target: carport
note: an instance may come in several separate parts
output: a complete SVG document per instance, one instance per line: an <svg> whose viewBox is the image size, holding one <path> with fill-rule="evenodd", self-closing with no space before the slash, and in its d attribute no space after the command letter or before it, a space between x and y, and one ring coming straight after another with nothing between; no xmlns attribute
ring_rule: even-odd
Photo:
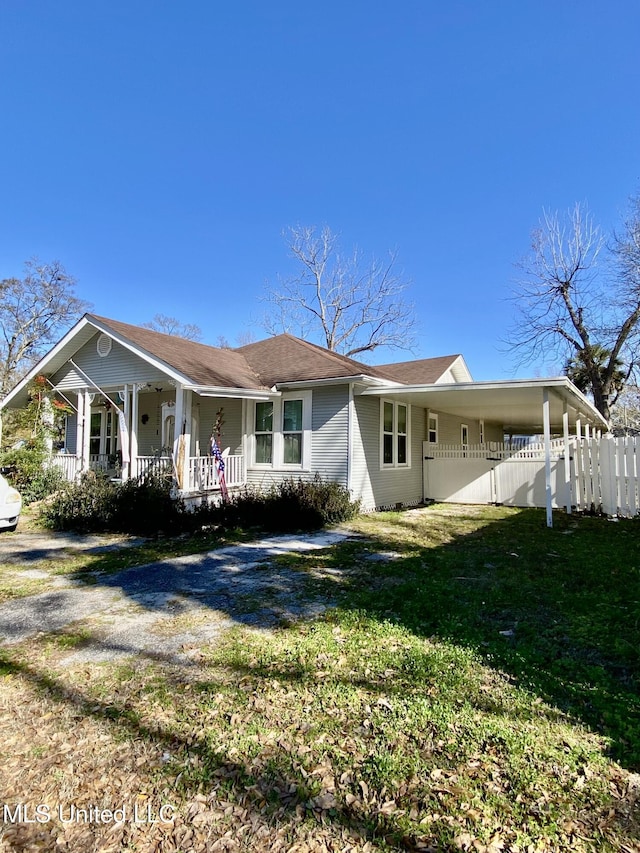
<svg viewBox="0 0 640 853"><path fill-rule="evenodd" d="M547 525L551 527L554 496L563 495L561 503L571 513L570 467L572 443L609 429L606 420L566 376L554 378L405 386L365 389L364 395L382 397L466 418L501 422L505 437L543 435L542 446L536 458L531 453L520 460L528 459L527 477L540 479L540 488L530 488L535 504L546 508ZM490 443L474 446L448 446L446 451L425 441L423 454L425 497L433 497L427 493L429 481L429 464L437 459L438 464L445 467L444 480L448 475L454 494L498 494L496 471L503 464L514 457L505 447ZM511 467L508 476L499 475L502 492L500 503L515 503L517 483L522 481L522 472L514 478L515 468Z"/></svg>

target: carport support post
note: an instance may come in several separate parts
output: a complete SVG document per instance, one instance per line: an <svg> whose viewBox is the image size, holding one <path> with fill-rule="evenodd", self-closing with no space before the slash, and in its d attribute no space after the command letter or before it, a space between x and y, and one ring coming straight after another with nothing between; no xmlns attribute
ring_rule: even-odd
<svg viewBox="0 0 640 853"><path fill-rule="evenodd" d="M564 469L565 491L565 500L566 512L570 515L572 511L571 478L570 470L571 470L570 444L569 437L569 417L567 401L563 400L563 427L564 449Z"/></svg>
<svg viewBox="0 0 640 853"><path fill-rule="evenodd" d="M550 413L549 390L546 386L543 390L543 423L544 443L545 465L545 483L546 505L546 523L549 528L553 528L552 509L551 470L550 424Z"/></svg>

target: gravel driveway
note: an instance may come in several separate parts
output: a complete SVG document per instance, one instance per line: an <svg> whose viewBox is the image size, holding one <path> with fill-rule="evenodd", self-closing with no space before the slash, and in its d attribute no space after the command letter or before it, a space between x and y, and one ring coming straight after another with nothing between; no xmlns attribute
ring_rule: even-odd
<svg viewBox="0 0 640 853"><path fill-rule="evenodd" d="M288 554L310 553L331 546L353 535L346 531L337 530L312 534L270 537L201 554L173 558L108 574L94 574L95 585L88 585L57 575L53 590L0 604L0 644L14 644L39 634L74 630L81 635L75 651L66 659L68 663L111 660L128 655L140 655L184 665L197 661L199 645L214 640L223 629L237 623L267 628L285 620L321 614L329 602L315 600L308 595L309 574L276 564L275 558ZM37 578L39 570L28 566L63 549L105 550L135 543L131 540L116 542L99 538L27 533L0 539L0 560L16 564L16 571ZM39 576L51 580L44 571ZM317 569L318 577L327 570Z"/></svg>

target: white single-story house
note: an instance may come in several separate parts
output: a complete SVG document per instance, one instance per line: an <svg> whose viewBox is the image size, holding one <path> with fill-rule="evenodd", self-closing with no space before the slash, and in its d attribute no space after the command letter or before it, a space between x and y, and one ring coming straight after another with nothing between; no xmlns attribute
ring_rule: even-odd
<svg viewBox="0 0 640 853"><path fill-rule="evenodd" d="M248 484L264 487L288 477L313 478L315 474L344 485L366 510L417 504L427 499L449 499L509 502L540 503L539 492L516 483L498 495L496 478L488 475L497 460L512 456L515 448L504 439L510 435L543 434L547 448L542 491L547 507L565 504L560 482L551 483L554 460L569 458L568 439L607 429L607 423L590 402L566 377L475 383L461 354L370 366L285 333L233 349L213 347L87 313L1 402L0 409L25 407L33 380L41 375L74 412L67 417L64 445L55 459L70 479L89 468L101 468L123 478L144 476L149 469L172 468L182 495L201 498L219 492L220 484L209 441L218 424L228 489ZM436 468L443 460L458 460L455 467ZM486 479L484 491L467 487ZM451 477L465 480L451 489Z"/></svg>

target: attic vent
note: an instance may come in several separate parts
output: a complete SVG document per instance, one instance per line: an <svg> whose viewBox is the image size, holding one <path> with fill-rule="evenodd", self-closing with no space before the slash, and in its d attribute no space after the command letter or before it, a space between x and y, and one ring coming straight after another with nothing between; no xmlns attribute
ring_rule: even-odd
<svg viewBox="0 0 640 853"><path fill-rule="evenodd" d="M101 334L98 338L97 343L97 352L100 357L104 357L108 355L112 348L112 339L105 334Z"/></svg>

